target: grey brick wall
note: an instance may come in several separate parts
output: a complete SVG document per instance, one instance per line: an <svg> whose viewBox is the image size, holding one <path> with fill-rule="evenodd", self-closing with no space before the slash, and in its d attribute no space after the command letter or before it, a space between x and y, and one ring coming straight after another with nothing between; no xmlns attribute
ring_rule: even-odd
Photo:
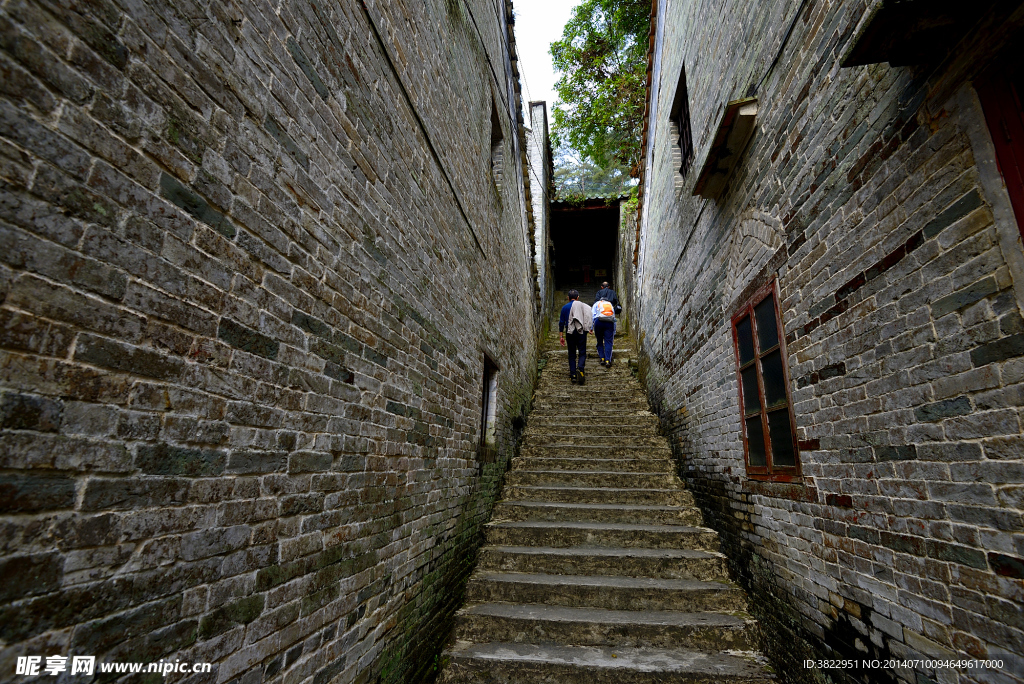
<svg viewBox="0 0 1024 684"><path fill-rule="evenodd" d="M637 213L626 200L619 200L619 222L617 239L615 271L613 275L614 285L622 310L619 325L623 332L633 338L635 332L632 325L638 314L636 310L638 306L637 296L636 271L632 263L636 244L637 222ZM637 344L634 338L633 345Z"/></svg>
<svg viewBox="0 0 1024 684"><path fill-rule="evenodd" d="M3 0L0 4L0 634L0 681L14 680L14 660L20 655L96 655L102 660L214 662L213 674L198 681L290 682L417 681L430 674L530 400L536 369L537 323L503 305L532 297L517 117L519 93L505 46L511 5L472 0L431 0L416 3L147 0ZM479 451L485 352L498 366L497 452ZM500 113L507 169L496 186L491 167L491 109Z"/></svg>
<svg viewBox="0 0 1024 684"><path fill-rule="evenodd" d="M970 78L997 46L972 33L949 61L937 67L891 68L887 63L841 70L838 62L865 10L866 2L756 2L660 3L641 244L632 315L645 382L674 444L680 467L733 557L735 573L752 589L764 630L764 647L791 681L935 682L1023 682L1024 504L1019 494L1024 472L1024 331L1020 237L992 159L991 143ZM759 285L778 277L803 478L791 484L753 482L745 474L730 318ZM691 191L726 102L745 96L766 72L798 7L803 9L776 65L760 88L756 131L719 201L694 198ZM949 656L1006 659L1002 671L898 669L813 672L801 666L803 657L870 658ZM682 64L686 67L696 166L681 183L673 166L668 111Z"/></svg>

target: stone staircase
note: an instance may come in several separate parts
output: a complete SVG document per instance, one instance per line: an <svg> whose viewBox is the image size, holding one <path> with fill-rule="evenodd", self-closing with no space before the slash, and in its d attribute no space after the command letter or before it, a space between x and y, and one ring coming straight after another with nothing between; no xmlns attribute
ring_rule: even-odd
<svg viewBox="0 0 1024 684"><path fill-rule="evenodd" d="M774 679L752 645L753 622L746 613L745 593L730 581L715 532L702 526L702 515L674 470L667 441L658 434L658 421L623 357L617 354L611 370L597 364L592 340L585 387L570 385L565 358L552 335L549 362L539 382L522 452L505 478L503 498L495 508L475 570L467 586L466 605L458 612L454 644L447 652L439 683L480 683L623 684L657 682L769 682Z"/></svg>

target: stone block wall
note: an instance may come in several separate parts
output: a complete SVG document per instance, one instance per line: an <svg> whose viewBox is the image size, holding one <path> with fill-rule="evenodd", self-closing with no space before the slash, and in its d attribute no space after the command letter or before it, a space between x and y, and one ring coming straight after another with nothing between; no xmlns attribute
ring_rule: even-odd
<svg viewBox="0 0 1024 684"><path fill-rule="evenodd" d="M789 681L878 682L1024 682L1024 498L1024 318L1024 255L972 80L1011 39L974 29L941 65L894 68L885 63L844 69L838 65L869 3L825 1L729 2L658 3L640 260L636 275L635 335L642 341L641 371L688 480L712 524L721 531L736 574L751 589L764 632L763 646ZM731 317L765 282L778 282L803 476L791 483L753 481L745 473ZM718 201L691 195L726 102L753 94L758 98L756 131ZM905 666L814 671L801 665L804 658L1003 658L1002 670L977 670ZM685 63L695 156L690 175L679 178L668 117L680 71ZM1021 26L1020 9L1001 26Z"/></svg>
<svg viewBox="0 0 1024 684"><path fill-rule="evenodd" d="M476 0L277 2L262 0L3 0L0 4L0 630L0 680L11 681L19 655L95 655L101 660L211 662L213 673L184 681L292 682L419 681L430 675L528 407L537 365L537 323L496 303L532 297L517 122L519 93L506 47L512 6ZM497 368L496 450L480 450L485 354ZM494 139L504 146L503 169L492 169Z"/></svg>

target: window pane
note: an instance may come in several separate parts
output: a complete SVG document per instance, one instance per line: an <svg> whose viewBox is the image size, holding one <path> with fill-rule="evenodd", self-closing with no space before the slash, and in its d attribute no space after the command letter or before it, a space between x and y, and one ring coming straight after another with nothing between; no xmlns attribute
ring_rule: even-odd
<svg viewBox="0 0 1024 684"><path fill-rule="evenodd" d="M764 440L762 425L760 415L746 419L748 453L749 465L762 467L766 465L766 460Z"/></svg>
<svg viewBox="0 0 1024 684"><path fill-rule="evenodd" d="M749 316L746 316L736 324L736 330L740 359L740 365L744 365L749 362L754 358L751 324Z"/></svg>
<svg viewBox="0 0 1024 684"><path fill-rule="evenodd" d="M785 404L787 396L782 363L781 350L776 350L761 360L764 386L766 408L770 408Z"/></svg>
<svg viewBox="0 0 1024 684"><path fill-rule="evenodd" d="M789 413L787 409L768 413L769 431L773 455L773 465L777 467L790 467L795 466L795 455Z"/></svg>
<svg viewBox="0 0 1024 684"><path fill-rule="evenodd" d="M761 407L756 374L756 366L753 365L741 372L743 387L744 413L747 414L753 411L759 411Z"/></svg>
<svg viewBox="0 0 1024 684"><path fill-rule="evenodd" d="M757 325L758 341L759 347L762 352L778 344L778 334L773 295L769 295L766 299L754 307Z"/></svg>

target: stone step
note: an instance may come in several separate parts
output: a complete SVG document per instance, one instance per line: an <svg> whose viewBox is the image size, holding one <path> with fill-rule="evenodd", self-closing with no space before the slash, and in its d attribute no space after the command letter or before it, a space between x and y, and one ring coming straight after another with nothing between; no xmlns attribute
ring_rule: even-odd
<svg viewBox="0 0 1024 684"><path fill-rule="evenodd" d="M569 353L568 348L558 344L558 340L556 337L555 342L559 346L554 349L549 349L543 353L549 358L559 358L563 355L568 361ZM614 361L615 357L633 356L633 347L624 347L616 349L613 341L611 347L611 357ZM593 337L587 337L587 358L600 358L597 354L597 346L595 345Z"/></svg>
<svg viewBox="0 0 1024 684"><path fill-rule="evenodd" d="M588 363L585 367L588 384L580 385L569 382L568 368L560 366L549 378L547 382L541 382L534 388L537 397L552 395L575 397L587 396L599 400L615 401L624 399L647 400L647 394L637 385L626 378L628 372L624 364L619 370L603 368L600 364L592 365ZM595 384L588 383L591 377L596 380Z"/></svg>
<svg viewBox="0 0 1024 684"><path fill-rule="evenodd" d="M615 349L613 345L612 359L613 363L611 368L602 367L599 362L599 357L595 349L588 350L586 367L593 363L595 369L610 373L620 373L624 376L622 386L626 386L627 382L635 385L636 381L630 372L630 361L637 358L633 353ZM558 378L560 372L568 374L568 352L561 349L542 352L542 357L548 361L542 379L550 381L551 378Z"/></svg>
<svg viewBox="0 0 1024 684"><path fill-rule="evenodd" d="M610 369L601 365L597 356L593 353L588 355L585 370L589 373L593 373L592 377L600 379L602 383L612 391L636 392L643 391L632 375L630 364L631 357L626 357L613 355L613 364ZM567 354L559 358L551 356L547 357L547 367L541 377L538 388L542 388L559 386L564 387L575 387L569 383L569 374ZM580 388L584 389L590 385L585 385Z"/></svg>
<svg viewBox="0 0 1024 684"><path fill-rule="evenodd" d="M570 401L558 411L539 413L532 413L527 420L533 424L555 424L584 425L591 429L595 422L595 414L592 410L574 407ZM627 415L618 414L618 420L612 420L602 423L609 426L620 425L649 425L656 429L660 426L658 416L648 410L632 412Z"/></svg>
<svg viewBox="0 0 1024 684"><path fill-rule="evenodd" d="M595 428L593 421L584 419L577 423L557 422L543 422L539 417L528 419L525 434L528 438L533 435L542 434L554 434L571 436L591 434ZM611 424L602 424L601 433L618 437L640 436L644 437L657 435L657 421L638 422L631 419L630 423L625 425Z"/></svg>
<svg viewBox="0 0 1024 684"><path fill-rule="evenodd" d="M594 430L596 424L593 415L575 411L552 417L536 416L528 420L526 433L562 434L569 435L588 434ZM601 423L603 433L620 437L661 435L657 417L652 414L646 413L620 416L610 421Z"/></svg>
<svg viewBox="0 0 1024 684"><path fill-rule="evenodd" d="M569 547L589 547L647 549L688 549L715 551L719 549L717 534L708 528L668 525L650 525L622 523L524 521L489 522L485 526L485 537L488 544L508 546Z"/></svg>
<svg viewBox="0 0 1024 684"><path fill-rule="evenodd" d="M607 472L644 472L671 473L675 472L675 464L667 458L596 459L578 458L565 458L530 456L521 456L512 460L512 469L529 471L583 470L596 469Z"/></svg>
<svg viewBox="0 0 1024 684"><path fill-rule="evenodd" d="M588 350L586 367L609 374L622 374L622 378L618 385L621 389L632 389L640 387L630 372L630 359L636 359L635 355L623 353L613 348L612 356L613 364L611 368L603 367L595 349ZM568 369L568 352L558 349L558 353L546 352L542 353L542 358L548 360L541 379L548 382L553 380L557 381L561 377L567 377Z"/></svg>
<svg viewBox="0 0 1024 684"><path fill-rule="evenodd" d="M593 445L524 445L520 451L523 456L608 459L621 458L653 457L660 458L671 458L672 454L671 450L661 437L663 443L659 446L655 445L642 445L638 446L597 444Z"/></svg>
<svg viewBox="0 0 1024 684"><path fill-rule="evenodd" d="M602 379L601 386L579 385L566 384L565 379L559 377L557 372L550 377L548 382L539 382L535 389L535 396L555 395L572 397L591 396L597 399L612 401L623 399L647 399L647 394L637 383L625 380L629 374L623 365L621 374L614 369L603 368L598 364L592 368L588 362L584 370L595 370L595 376ZM567 365L564 369L566 379L568 376L568 370ZM614 379L612 386L607 383Z"/></svg>
<svg viewBox="0 0 1024 684"><path fill-rule="evenodd" d="M568 369L568 353L567 348L559 347L542 351L540 356L548 361L546 370L551 369L553 365L557 370ZM621 341L617 339L613 345L612 356L613 364L611 370L615 370L620 367L628 371L629 367L629 360L638 358L632 349L616 348ZM586 357L588 366L593 361L596 367L600 367L598 363L599 357L595 346L589 341Z"/></svg>
<svg viewBox="0 0 1024 684"><path fill-rule="evenodd" d="M608 647L523 644L503 642L477 644L459 641L447 654L449 662L439 684L485 683L492 684L534 684L538 682L549 682L561 684L640 684L674 682L693 684L727 683L764 684L775 680L753 654L744 655L683 649L615 649Z"/></svg>
<svg viewBox="0 0 1024 684"><path fill-rule="evenodd" d="M635 402L618 406L612 406L596 401L568 398L551 401L537 400L532 408L535 412L558 418L563 422L577 423L586 426L591 430L608 425L628 425L636 423L633 417L650 414L650 410L646 405Z"/></svg>
<svg viewBox="0 0 1024 684"><path fill-rule="evenodd" d="M666 438L657 434L623 436L619 435L593 434L563 434L552 432L541 432L537 434L528 434L524 440L524 448L531 447L549 447L578 446L628 449L637 449L645 447L660 447L668 450Z"/></svg>
<svg viewBox="0 0 1024 684"><path fill-rule="evenodd" d="M665 442L663 437L649 437L646 444L641 442L643 438L627 437L616 438L616 443L590 441L586 436L580 436L576 442L543 440L539 438L525 441L521 448L521 455L535 457L589 459L599 462L605 459L640 459L669 461L672 457L672 452Z"/></svg>
<svg viewBox="0 0 1024 684"><path fill-rule="evenodd" d="M546 486L513 485L506 484L503 490L504 499L512 501L539 501L557 503L572 503L629 504L667 506L694 506L693 495L688 490L671 488L661 489L650 488L594 487Z"/></svg>
<svg viewBox="0 0 1024 684"><path fill-rule="evenodd" d="M596 503L560 503L540 501L502 501L497 504L493 512L492 520L497 521L501 520L518 521L522 520L620 522L632 522L637 523L703 526L703 516L696 506L673 506Z"/></svg>
<svg viewBox="0 0 1024 684"><path fill-rule="evenodd" d="M589 383L591 377L588 372L587 377L588 384L582 385L567 385L571 389L567 392L564 386L548 390L543 388L537 390L534 396L534 408L543 403L554 405L558 407L568 404L577 404L607 411L626 410L633 408L648 409L650 404L644 395L624 394L610 391L608 387L602 382Z"/></svg>
<svg viewBox="0 0 1024 684"><path fill-rule="evenodd" d="M553 416L559 416L561 411L574 408L589 415L598 412L605 416L620 415L625 412L650 411L649 403L645 397L615 397L606 384L598 381L588 371L585 386L567 385L572 390L566 395L561 394L553 395L539 389L533 399L533 408ZM592 393L587 390L591 388L598 391ZM559 387L558 390L564 392L565 387Z"/></svg>
<svg viewBox="0 0 1024 684"><path fill-rule="evenodd" d="M583 385L571 384L567 361L564 357L556 362L552 359L548 358L548 366L536 387L537 391L559 390L564 392L581 391L598 391L610 396L620 393L629 394L645 394L632 376L628 360L620 358L615 359L612 368L602 367L593 355L585 365L587 383Z"/></svg>
<svg viewBox="0 0 1024 684"><path fill-rule="evenodd" d="M538 384L535 388L533 397L535 401L544 400L548 401L557 400L586 403L596 406L605 405L616 405L628 402L638 402L648 406L647 394L636 387L628 389L623 388L624 379L617 378L615 372L598 366L592 368L588 365L585 369L585 384L570 383L568 369L563 369L562 374L551 378L551 382Z"/></svg>
<svg viewBox="0 0 1024 684"><path fill-rule="evenodd" d="M670 610L692 612L729 612L746 610L745 594L736 586L725 582L614 576L559 575L535 573L509 573L476 571L467 584L467 602L539 603L562 606L605 608L615 610Z"/></svg>
<svg viewBox="0 0 1024 684"><path fill-rule="evenodd" d="M592 487L669 489L683 486L676 475L669 473L617 472L587 471L537 471L511 470L505 474L505 482L507 486L549 486Z"/></svg>
<svg viewBox="0 0 1024 684"><path fill-rule="evenodd" d="M567 401L591 400L595 403L610 406L615 406L632 402L642 402L647 405L647 395L638 390L634 391L610 391L603 383L592 385L587 384L574 386L570 384L567 388L562 382L549 387L538 387L534 394L534 400ZM607 380L607 375L602 376Z"/></svg>
<svg viewBox="0 0 1024 684"><path fill-rule="evenodd" d="M616 353L613 347L613 364L611 368L604 367L600 363L597 353L593 350L588 353L585 368L595 373L610 376L616 376L616 388L632 390L637 387L636 382L631 374L630 361L636 357ZM545 382L568 381L568 355L565 351L560 354L553 354L549 353L544 355L548 362L542 377Z"/></svg>
<svg viewBox="0 0 1024 684"><path fill-rule="evenodd" d="M594 548L566 548L523 546L485 546L480 551L477 568L484 571L571 575L648 577L666 579L682 579L706 581L728 581L728 571L725 556L717 551L684 549Z"/></svg>
<svg viewBox="0 0 1024 684"><path fill-rule="evenodd" d="M555 643L594 646L703 649L711 651L736 650L745 651L753 649L752 621L747 616L704 612L686 613L670 611L620 611L592 608L578 608L532 604L485 603L466 606L457 613L456 640L480 643L488 641L526 643Z"/></svg>

